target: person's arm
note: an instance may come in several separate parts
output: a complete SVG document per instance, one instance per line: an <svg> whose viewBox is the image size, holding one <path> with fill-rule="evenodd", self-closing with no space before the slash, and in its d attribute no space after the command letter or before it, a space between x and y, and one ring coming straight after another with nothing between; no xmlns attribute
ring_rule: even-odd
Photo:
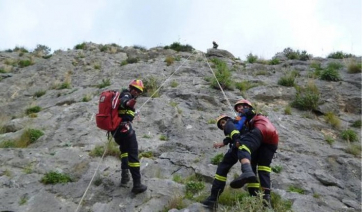
<svg viewBox="0 0 362 212"><path fill-rule="evenodd" d="M244 116L241 117L239 116L235 119L234 124L237 130L239 130L239 132L242 132L242 130L244 126L246 119L246 117Z"/></svg>
<svg viewBox="0 0 362 212"><path fill-rule="evenodd" d="M130 109L134 109L134 104L135 106L136 101L132 96L130 93L127 93L123 95L120 100L121 101L120 106L123 108Z"/></svg>

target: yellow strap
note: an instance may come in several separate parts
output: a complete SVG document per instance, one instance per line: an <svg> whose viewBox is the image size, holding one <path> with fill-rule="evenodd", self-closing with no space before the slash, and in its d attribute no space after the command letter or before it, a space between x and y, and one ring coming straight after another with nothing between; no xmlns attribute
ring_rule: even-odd
<svg viewBox="0 0 362 212"><path fill-rule="evenodd" d="M123 153L122 155L121 153L121 158L128 157L128 153Z"/></svg>
<svg viewBox="0 0 362 212"><path fill-rule="evenodd" d="M118 114L123 115L129 115L134 116L135 114L136 113L131 110L120 110L119 109Z"/></svg>
<svg viewBox="0 0 362 212"><path fill-rule="evenodd" d="M246 146L245 145L241 145L239 148L239 150L243 150L243 149L247 151L247 153L248 151L250 155L251 153L250 149Z"/></svg>
<svg viewBox="0 0 362 212"><path fill-rule="evenodd" d="M220 181L226 182L227 178L228 177L224 177L216 174L215 176L215 180L216 179Z"/></svg>
<svg viewBox="0 0 362 212"><path fill-rule="evenodd" d="M234 134L239 134L241 133L237 130L233 130L230 134L230 138L232 138Z"/></svg>
<svg viewBox="0 0 362 212"><path fill-rule="evenodd" d="M270 167L266 166L258 166L258 171L265 171L270 173L272 170Z"/></svg>
<svg viewBox="0 0 362 212"><path fill-rule="evenodd" d="M247 183L247 187L250 188L260 188L260 183Z"/></svg>
<svg viewBox="0 0 362 212"><path fill-rule="evenodd" d="M128 163L129 167L140 167L140 163L132 163L130 162Z"/></svg>

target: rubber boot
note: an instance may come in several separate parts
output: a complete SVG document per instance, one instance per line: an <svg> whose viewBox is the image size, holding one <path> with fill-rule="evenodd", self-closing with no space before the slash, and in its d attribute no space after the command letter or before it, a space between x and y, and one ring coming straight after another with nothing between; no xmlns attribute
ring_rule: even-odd
<svg viewBox="0 0 362 212"><path fill-rule="evenodd" d="M231 188L239 188L243 187L246 183L254 183L258 182L254 172L253 171L250 163L244 163L246 164L242 164L242 174L236 179L231 182L230 185Z"/></svg>
<svg viewBox="0 0 362 212"><path fill-rule="evenodd" d="M129 181L130 181L129 170L127 169L122 169L121 178L121 185L119 186L126 186Z"/></svg>
<svg viewBox="0 0 362 212"><path fill-rule="evenodd" d="M211 190L211 195L203 201L201 202L204 206L205 207L214 210L215 212L218 206L217 202L219 197L223 191L225 186L225 182L217 181L219 180L214 180Z"/></svg>
<svg viewBox="0 0 362 212"><path fill-rule="evenodd" d="M208 197L204 200L200 202L204 205L204 207L215 210L217 209L217 197L213 197L212 195Z"/></svg>
<svg viewBox="0 0 362 212"><path fill-rule="evenodd" d="M257 196L257 192L260 190L257 188L250 187L252 188L248 188L249 195L252 196Z"/></svg>
<svg viewBox="0 0 362 212"><path fill-rule="evenodd" d="M271 208L271 198L270 194L264 194L263 197L263 203L264 207Z"/></svg>
<svg viewBox="0 0 362 212"><path fill-rule="evenodd" d="M147 186L140 183L142 182L138 181L134 181L134 183L133 187L131 191L132 193L137 194L141 193L147 190Z"/></svg>

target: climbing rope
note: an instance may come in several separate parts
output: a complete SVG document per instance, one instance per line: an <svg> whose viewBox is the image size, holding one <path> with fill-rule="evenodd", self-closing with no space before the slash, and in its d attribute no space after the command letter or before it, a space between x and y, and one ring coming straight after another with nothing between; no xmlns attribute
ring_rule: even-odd
<svg viewBox="0 0 362 212"><path fill-rule="evenodd" d="M210 65L208 61L208 60L204 54L203 54L206 60L206 62L211 71L213 75L216 80L217 83L220 88L221 92L223 93L224 97L226 100L231 109L231 110L234 114L236 117L236 114L233 107L232 106L225 93L215 74Z"/></svg>
<svg viewBox="0 0 362 212"><path fill-rule="evenodd" d="M103 154L92 177L81 199L75 211L76 212L77 212L80 207L81 203L82 203L84 198L85 198L86 194L88 191L93 181L96 174L97 173L102 161L103 161L105 155L107 151L107 144L106 142L104 149L105 149ZM157 93L166 82L169 79L177 72L194 53L187 57L187 58L172 74L167 78L166 79L158 88L141 106L138 110L140 111L141 108ZM113 134L111 138L108 138L108 142L110 143L112 138L113 138ZM93 115L91 118L92 121L93 117Z"/></svg>

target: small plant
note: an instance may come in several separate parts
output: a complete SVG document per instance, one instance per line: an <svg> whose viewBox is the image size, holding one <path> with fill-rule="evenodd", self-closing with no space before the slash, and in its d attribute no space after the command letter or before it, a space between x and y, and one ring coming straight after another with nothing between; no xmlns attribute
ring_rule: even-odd
<svg viewBox="0 0 362 212"><path fill-rule="evenodd" d="M319 199L320 197L321 196L317 193L314 193L313 196L314 198Z"/></svg>
<svg viewBox="0 0 362 212"><path fill-rule="evenodd" d="M27 116L28 115L33 113L37 113L41 111L43 109L39 106L33 106L35 107L27 108L25 112Z"/></svg>
<svg viewBox="0 0 362 212"><path fill-rule="evenodd" d="M340 81L341 79L340 75L338 71L338 70L332 68L328 68L324 70L323 70L320 77L321 80L332 81Z"/></svg>
<svg viewBox="0 0 362 212"><path fill-rule="evenodd" d="M99 70L101 67L102 66L98 63L94 64L94 69L95 69Z"/></svg>
<svg viewBox="0 0 362 212"><path fill-rule="evenodd" d="M121 66L127 65L128 64L127 60L125 60L121 62Z"/></svg>
<svg viewBox="0 0 362 212"><path fill-rule="evenodd" d="M166 57L165 61L167 65L168 66L169 66L174 63L174 59L175 60L173 57L167 56L169 57Z"/></svg>
<svg viewBox="0 0 362 212"><path fill-rule="evenodd" d="M353 142L358 141L358 136L356 132L351 129L347 129L343 131L342 130L341 136L343 139L349 142Z"/></svg>
<svg viewBox="0 0 362 212"><path fill-rule="evenodd" d="M19 201L19 205L23 205L27 203L28 198L26 197L21 197Z"/></svg>
<svg viewBox="0 0 362 212"><path fill-rule="evenodd" d="M348 73L352 73L350 74L357 73L361 73L362 71L361 65L362 66L361 62L351 62L350 64L349 62L347 69Z"/></svg>
<svg viewBox="0 0 362 212"><path fill-rule="evenodd" d="M158 79L152 76L148 78L144 80L143 79L144 87L144 94L145 92L147 96L151 96L151 94L153 98L159 97L159 92L158 87L159 89L160 84Z"/></svg>
<svg viewBox="0 0 362 212"><path fill-rule="evenodd" d="M138 49L142 51L148 50L146 48L146 47L139 45L134 45L133 47L134 49Z"/></svg>
<svg viewBox="0 0 362 212"><path fill-rule="evenodd" d="M173 107L177 107L178 103L173 101L172 100L169 104Z"/></svg>
<svg viewBox="0 0 362 212"><path fill-rule="evenodd" d="M296 96L294 100L291 104L291 106L302 110L313 110L317 108L319 99L319 91L317 87L313 82L309 82L305 87L295 87L297 91Z"/></svg>
<svg viewBox="0 0 362 212"><path fill-rule="evenodd" d="M174 88L178 86L179 85L177 81L173 80L171 83L171 87Z"/></svg>
<svg viewBox="0 0 362 212"><path fill-rule="evenodd" d="M271 65L276 65L280 64L280 63L279 59L275 58L271 59L273 60L270 60L268 64Z"/></svg>
<svg viewBox="0 0 362 212"><path fill-rule="evenodd" d="M38 98L44 95L45 95L46 91L42 90L38 90L40 91L35 92L33 96L33 97L37 97Z"/></svg>
<svg viewBox="0 0 362 212"><path fill-rule="evenodd" d="M141 152L139 155L139 159L143 157L146 158L153 158L153 152L149 151L145 151L147 152Z"/></svg>
<svg viewBox="0 0 362 212"><path fill-rule="evenodd" d="M271 167L271 168L273 172L278 173L279 173L283 170L282 166L278 165L274 166Z"/></svg>
<svg viewBox="0 0 362 212"><path fill-rule="evenodd" d="M105 154L105 156L110 156L119 157L120 155L120 153L118 145L114 142L108 142L106 147L107 147L106 151L105 153L104 145L99 145L95 146L93 150L90 151L89 155L92 157L102 157L103 154Z"/></svg>
<svg viewBox="0 0 362 212"><path fill-rule="evenodd" d="M73 182L73 181L69 175L53 171L49 171L51 172L46 173L41 180L42 183L45 184L51 184L64 183Z"/></svg>
<svg viewBox="0 0 362 212"><path fill-rule="evenodd" d="M338 52L333 52L328 55L327 58L340 59L346 58L355 57L354 55L350 54L344 53L341 51L336 51Z"/></svg>
<svg viewBox="0 0 362 212"><path fill-rule="evenodd" d="M231 71L228 68L226 63L221 60L215 58L211 60L214 64L216 66L216 70L215 72L216 80L214 76L211 81L211 87L216 89L220 89L219 84L224 89L232 90L233 85L234 83L231 77L232 77Z"/></svg>
<svg viewBox="0 0 362 212"><path fill-rule="evenodd" d="M34 50L35 53L41 56L44 56L49 55L50 51L51 53L51 48L48 48L50 47L44 45L40 45L38 44L36 48Z"/></svg>
<svg viewBox="0 0 362 212"><path fill-rule="evenodd" d="M258 56L254 55L251 53L250 52L247 56L247 61L250 63L254 63L258 60Z"/></svg>
<svg viewBox="0 0 362 212"><path fill-rule="evenodd" d="M163 212L167 212L172 209L177 209L179 210L185 208L187 206L183 201L183 197L180 195L176 196L173 196L169 201L167 205L165 205L163 210L161 211Z"/></svg>
<svg viewBox="0 0 362 212"><path fill-rule="evenodd" d="M94 185L97 186L101 185L103 181L101 177L97 177L94 182Z"/></svg>
<svg viewBox="0 0 362 212"><path fill-rule="evenodd" d="M127 58L127 60L126 60L128 64L131 64L139 62L138 61L138 59L136 58Z"/></svg>
<svg viewBox="0 0 362 212"><path fill-rule="evenodd" d="M147 138L148 139L153 137L150 135L145 134L144 136L143 134L143 138Z"/></svg>
<svg viewBox="0 0 362 212"><path fill-rule="evenodd" d="M210 119L206 122L209 124L216 124L216 120L214 119Z"/></svg>
<svg viewBox="0 0 362 212"><path fill-rule="evenodd" d="M220 153L216 155L212 158L211 159L211 163L214 165L218 165L222 160L224 155L222 154L224 153Z"/></svg>
<svg viewBox="0 0 362 212"><path fill-rule="evenodd" d="M350 125L352 126L350 127L361 128L361 120L358 120L352 123L354 124Z"/></svg>
<svg viewBox="0 0 362 212"><path fill-rule="evenodd" d="M325 141L330 145L331 145L335 142L334 141L333 137L326 135L325 137Z"/></svg>
<svg viewBox="0 0 362 212"><path fill-rule="evenodd" d="M292 109L290 105L287 105L284 111L284 114L287 115L291 115L292 113L291 109L292 111Z"/></svg>
<svg viewBox="0 0 362 212"><path fill-rule="evenodd" d="M235 84L236 88L240 90L241 91L246 91L250 89L251 88L256 87L260 85L262 85L262 83L257 83L249 81L242 81L240 82L236 82Z"/></svg>
<svg viewBox="0 0 362 212"><path fill-rule="evenodd" d="M33 63L31 60L20 60L18 63L19 67L21 68L26 67L34 64Z"/></svg>
<svg viewBox="0 0 362 212"><path fill-rule="evenodd" d="M351 144L347 147L345 151L348 153L349 153L357 157L361 157L361 144L359 143L355 143L357 144Z"/></svg>
<svg viewBox="0 0 362 212"><path fill-rule="evenodd" d="M63 83L59 85L57 89L60 90L64 89L68 89L72 87L71 86L69 82L63 82Z"/></svg>
<svg viewBox="0 0 362 212"><path fill-rule="evenodd" d="M162 136L161 134L159 139L162 141L167 141L168 140L167 136L163 135Z"/></svg>
<svg viewBox="0 0 362 212"><path fill-rule="evenodd" d="M77 49L81 49L84 50L86 49L86 43L84 42L80 44L78 44L73 48Z"/></svg>
<svg viewBox="0 0 362 212"><path fill-rule="evenodd" d="M288 187L288 191L291 192L295 192L300 194L304 194L304 190L301 188L297 186L291 185Z"/></svg>
<svg viewBox="0 0 362 212"><path fill-rule="evenodd" d="M89 102L91 100L91 96L87 94L88 95L83 96L82 101L83 102Z"/></svg>
<svg viewBox="0 0 362 212"><path fill-rule="evenodd" d="M278 85L280 85L288 87L293 87L295 84L295 80L296 76L291 72L289 72L286 74L278 80Z"/></svg>
<svg viewBox="0 0 362 212"><path fill-rule="evenodd" d="M174 175L173 176L173 181L175 181L175 182L183 184L185 180L184 181L184 177L183 179L180 175L176 174Z"/></svg>
<svg viewBox="0 0 362 212"><path fill-rule="evenodd" d="M25 167L24 168L23 172L26 174L31 174L33 172L33 168L31 163L29 164Z"/></svg>
<svg viewBox="0 0 362 212"><path fill-rule="evenodd" d="M329 123L332 127L337 128L339 128L341 123L340 119L332 112L327 112L324 117L327 123Z"/></svg>
<svg viewBox="0 0 362 212"><path fill-rule="evenodd" d="M195 49L190 45L186 44L187 45L183 45L178 42L175 42L173 43L169 46L165 46L164 49L172 49L178 52L191 52Z"/></svg>
<svg viewBox="0 0 362 212"><path fill-rule="evenodd" d="M97 87L97 88L101 88L99 89L104 88L111 85L110 80L111 79L102 79L102 83L98 84Z"/></svg>
<svg viewBox="0 0 362 212"><path fill-rule="evenodd" d="M4 140L6 141L2 141L0 144L0 148L16 148L16 144L15 141L11 140Z"/></svg>
<svg viewBox="0 0 362 212"><path fill-rule="evenodd" d="M186 195L189 197L191 197L205 188L205 186L204 182L200 181L189 181L185 183L186 187Z"/></svg>

